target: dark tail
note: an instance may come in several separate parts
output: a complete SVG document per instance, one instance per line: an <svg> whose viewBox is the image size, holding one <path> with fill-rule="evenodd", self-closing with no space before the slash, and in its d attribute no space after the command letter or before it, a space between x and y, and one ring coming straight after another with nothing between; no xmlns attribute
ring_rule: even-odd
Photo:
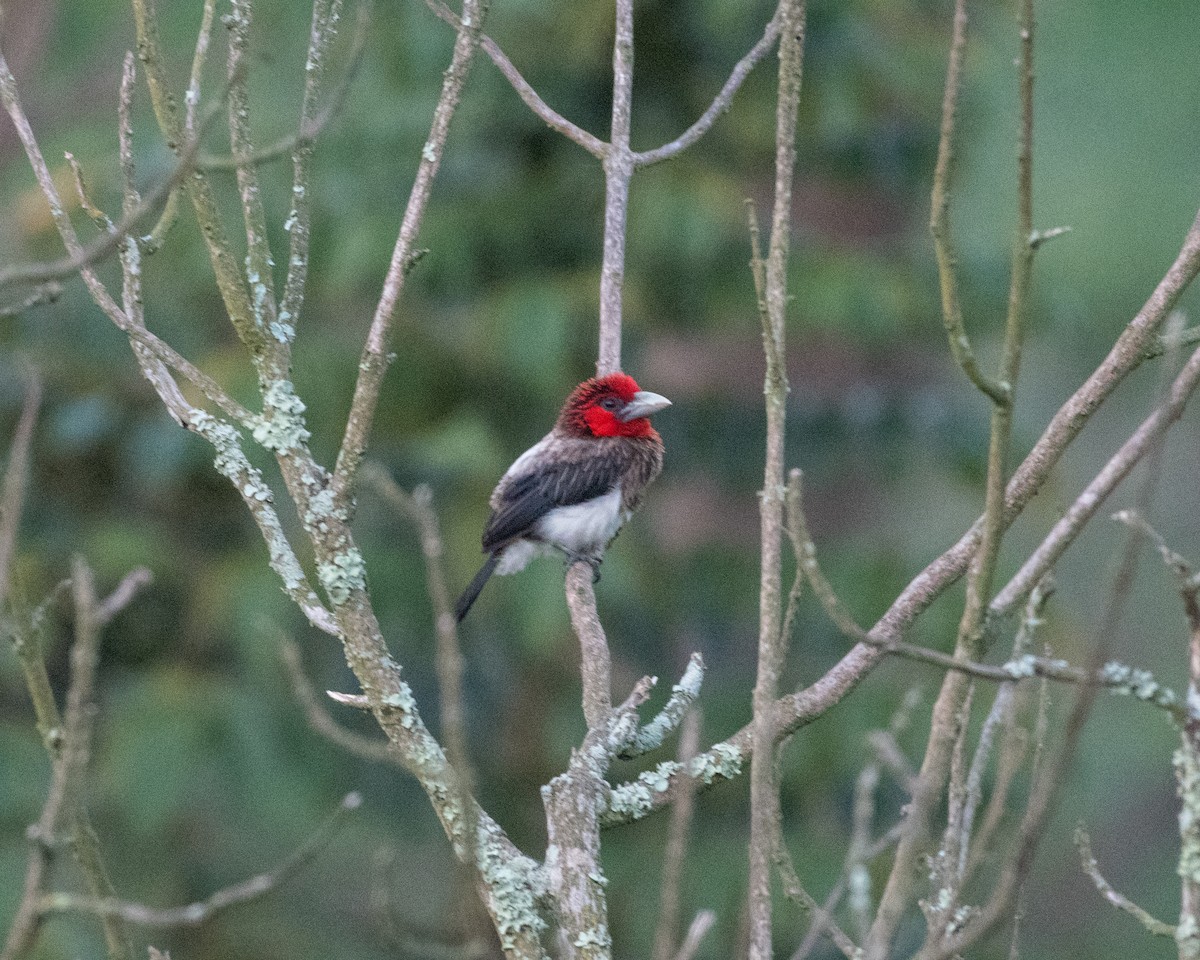
<svg viewBox="0 0 1200 960"><path fill-rule="evenodd" d="M470 583L460 596L456 604L455 611L457 621L461 622L465 617L478 597L484 586L494 571L500 557L500 551L495 551L488 556L488 558Z"/></svg>

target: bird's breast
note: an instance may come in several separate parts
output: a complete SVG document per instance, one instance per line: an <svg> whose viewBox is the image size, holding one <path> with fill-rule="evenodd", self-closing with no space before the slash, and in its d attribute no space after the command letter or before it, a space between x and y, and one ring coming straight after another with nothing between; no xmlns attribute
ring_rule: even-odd
<svg viewBox="0 0 1200 960"><path fill-rule="evenodd" d="M553 508L537 521L532 532L540 539L575 554L593 554L603 549L616 534L628 515L622 504L621 488L619 484L601 496L578 504Z"/></svg>

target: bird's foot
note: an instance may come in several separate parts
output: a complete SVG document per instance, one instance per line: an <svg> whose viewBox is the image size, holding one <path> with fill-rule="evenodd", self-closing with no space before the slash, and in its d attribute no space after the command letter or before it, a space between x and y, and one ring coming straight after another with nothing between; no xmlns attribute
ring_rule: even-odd
<svg viewBox="0 0 1200 960"><path fill-rule="evenodd" d="M593 576L593 585L600 582L601 576L600 570L601 562L601 557L588 554L579 554L568 552L566 556L566 565L568 569L577 562L585 562L591 567Z"/></svg>

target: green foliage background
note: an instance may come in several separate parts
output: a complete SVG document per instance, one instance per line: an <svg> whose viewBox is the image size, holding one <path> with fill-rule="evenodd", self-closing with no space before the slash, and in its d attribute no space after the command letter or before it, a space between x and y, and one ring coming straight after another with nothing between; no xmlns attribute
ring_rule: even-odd
<svg viewBox="0 0 1200 960"><path fill-rule="evenodd" d="M337 648L303 624L266 566L263 544L202 442L173 426L137 372L127 345L72 281L60 303L0 323L0 438L8 438L20 407L22 363L35 364L48 382L17 569L20 596L36 601L82 552L108 588L136 564L152 568L156 584L113 624L105 640L91 806L121 896L163 906L199 899L286 856L351 788L367 801L324 856L278 893L196 930L146 935L177 958L438 957L437 939L456 925L448 848L422 795L406 776L347 757L308 729L278 663L280 634L297 636L318 688L354 689ZM949 29L949 3L811 0L792 262L790 464L805 468L812 525L831 577L861 621L868 621L979 512L988 412L946 353L926 219ZM757 70L712 133L678 160L640 173L632 189L626 294L625 369L676 403L660 420L669 462L649 504L614 547L598 591L622 689L646 672L672 682L693 648L711 665L703 700L705 742L727 736L748 720L757 627L756 490L761 477L761 360L743 201L770 202L774 59ZM604 187L595 160L541 125L484 57L477 59L420 239L430 251L410 277L372 454L403 483L434 488L454 587L472 575L489 490L510 460L546 430L565 392L593 369ZM1200 196L1199 23L1187 1L1065 0L1039 6L1036 172L1037 225L1074 227L1039 253L1015 445L1027 450L1050 414L1093 367L1172 260ZM313 270L294 360L319 458L333 460L360 352L453 39L419 2L378 5L364 62L345 110L322 136L313 166ZM1068 839L1075 817L1087 818L1109 879L1166 919L1176 910L1172 731L1140 706L1107 698L1099 706L1028 890L1023 957L1173 955L1103 903L1079 872ZM491 584L462 631L479 798L526 850L543 849L539 786L561 768L581 733L577 660L555 562ZM102 205L117 207L115 87L133 23L122 0L9 0L3 42L48 157L77 154ZM967 65L956 223L968 324L990 357L1005 304L1013 206L1016 29L1008 5L979 5ZM865 733L883 724L914 682L933 695L936 673L888 662L846 703L795 739L785 757L784 818L800 871L819 898L835 880L845 851L853 778L867 755ZM642 149L675 137L700 113L769 17L766 2L640 0L633 145ZM590 130L607 132L612 11L607 4L495 2L487 28L551 105ZM164 249L146 263L147 314L152 327L253 407L253 376L224 316L195 223L186 212ZM414 531L368 491L356 518L377 612L426 712L436 721L432 620ZM40 809L48 773L14 657L0 650L0 926L19 899L26 828ZM713 908L720 918L702 956L734 956L744 895L747 788L737 783L700 797L684 909ZM1008 572L1150 407L1158 373L1149 363L1094 421L1010 539ZM289 132L296 119L308 15L302 3L259 0L250 79L260 143ZM665 818L606 836L614 935L622 956L647 955L653 931ZM1081 659L1094 632L1122 535L1100 520L1062 564L1046 637L1058 655ZM1145 563L1118 645L1120 656L1184 685L1184 620L1166 575ZM0 264L61 254L8 119L0 120ZM1195 414L1178 427L1168 452L1157 520L1174 545L1200 559ZM789 681L815 679L846 647L812 603L803 605ZM164 39L181 90L199 16L199 3L162 3ZM43 933L38 957L96 956L100 944L92 921L55 918ZM146 185L171 168L140 89L137 159ZM263 171L276 252L284 248L290 165ZM942 648L951 643L961 593L933 607L911 639ZM372 889L390 890L404 936L396 943L370 916ZM48 654L56 683L65 678L65 613ZM804 927L781 906L779 944L789 953ZM895 817L899 791L883 790L880 829ZM238 222L231 176L223 176L230 225Z"/></svg>

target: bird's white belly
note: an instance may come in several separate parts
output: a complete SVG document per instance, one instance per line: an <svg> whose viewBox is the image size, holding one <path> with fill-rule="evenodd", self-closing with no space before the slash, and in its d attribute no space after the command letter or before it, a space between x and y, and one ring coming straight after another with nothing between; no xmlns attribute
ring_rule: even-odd
<svg viewBox="0 0 1200 960"><path fill-rule="evenodd" d="M538 540L521 539L511 544L504 551L496 570L497 574L504 575L522 570L534 557L551 552L555 548L576 555L598 557L603 549L616 534L629 514L622 507L620 485L602 496L579 504L554 508L548 512L533 525L532 532Z"/></svg>

